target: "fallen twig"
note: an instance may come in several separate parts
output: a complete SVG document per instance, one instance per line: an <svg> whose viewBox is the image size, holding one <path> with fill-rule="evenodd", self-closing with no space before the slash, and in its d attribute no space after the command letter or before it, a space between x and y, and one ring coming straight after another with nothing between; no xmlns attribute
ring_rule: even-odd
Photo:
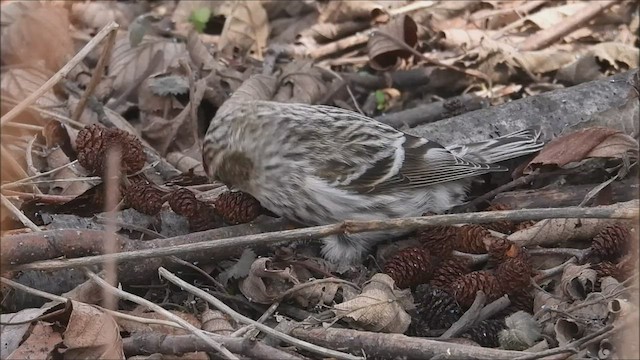
<svg viewBox="0 0 640 360"><path fill-rule="evenodd" d="M423 226L438 225L447 225L461 223L485 223L506 220L516 221L537 220L549 218L587 218L632 219L638 215L637 201L614 205L588 208L580 208L574 207L564 208L533 209L469 213L368 221L347 221L336 224L234 237L165 247L154 249L148 249L62 260L50 260L15 266L13 270L38 269L57 269L91 265L112 261L122 261L187 254L215 250L210 256L219 258L233 250L242 249L249 246L268 245L302 240L307 241L341 233L353 233L397 229L413 230ZM5 243L14 244L21 241L25 242L30 234L21 234L5 238L1 245L3 251L0 254L7 264L18 265L17 259L6 258ZM192 237L202 238L202 233L195 233L162 241L178 240L186 242ZM70 236L78 236L80 230L71 230ZM50 235L46 232L42 232L43 236Z"/></svg>
<svg viewBox="0 0 640 360"><path fill-rule="evenodd" d="M466 312L448 329L438 338L441 339L449 339L458 336L471 327L475 324L481 312L484 307L486 300L486 296L483 291L478 291L474 300L472 304Z"/></svg>
<svg viewBox="0 0 640 360"><path fill-rule="evenodd" d="M278 339L294 345L300 348L325 356L333 357L339 359L354 360L363 358L338 351L328 349L303 341L282 333L236 312L224 303L208 293L182 280L164 268L158 269L159 275L188 292L201 298L217 308L219 310L227 314L239 323L250 324L261 331Z"/></svg>

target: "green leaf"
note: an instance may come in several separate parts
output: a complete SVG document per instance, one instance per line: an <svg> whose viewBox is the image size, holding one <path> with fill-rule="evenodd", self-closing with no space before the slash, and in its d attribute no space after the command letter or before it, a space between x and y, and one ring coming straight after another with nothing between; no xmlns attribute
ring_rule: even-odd
<svg viewBox="0 0 640 360"><path fill-rule="evenodd" d="M211 16L211 10L208 8L200 8L193 11L190 16L189 20L194 26L197 31L201 33L204 31L205 27Z"/></svg>
<svg viewBox="0 0 640 360"><path fill-rule="evenodd" d="M380 90L376 90L375 95L376 105L377 110L384 110L386 107L386 98L384 92Z"/></svg>

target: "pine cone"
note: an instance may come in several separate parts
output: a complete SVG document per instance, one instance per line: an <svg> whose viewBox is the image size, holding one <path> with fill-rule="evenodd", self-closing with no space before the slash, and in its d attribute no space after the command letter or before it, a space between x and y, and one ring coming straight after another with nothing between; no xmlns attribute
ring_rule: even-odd
<svg viewBox="0 0 640 360"><path fill-rule="evenodd" d="M461 337L470 339L484 347L496 347L500 346L498 335L500 331L507 328L505 321L502 319L489 319L481 322L477 325L471 328L461 335Z"/></svg>
<svg viewBox="0 0 640 360"><path fill-rule="evenodd" d="M164 202L163 198L164 194L161 190L154 187L150 183L140 181L132 183L125 189L124 196L125 203L129 206L142 213L149 215L154 215L160 212L161 209Z"/></svg>
<svg viewBox="0 0 640 360"><path fill-rule="evenodd" d="M430 253L438 257L445 257L450 255L455 244L457 229L451 226L429 226L419 229L416 234L417 238Z"/></svg>
<svg viewBox="0 0 640 360"><path fill-rule="evenodd" d="M105 128L98 125L92 125L86 127L79 132L76 141L76 146L78 153L78 160L80 164L88 170L101 174L105 174L107 163L107 157L111 148L120 147L121 159L121 171L126 174L131 174L140 171L143 167L146 160L142 144L138 138L123 130L112 128Z"/></svg>
<svg viewBox="0 0 640 360"><path fill-rule="evenodd" d="M631 234L628 227L620 223L616 223L605 227L593 238L589 253L589 259L595 259L614 261L629 251L631 239Z"/></svg>
<svg viewBox="0 0 640 360"><path fill-rule="evenodd" d="M465 225L458 228L458 235L456 239L456 244L455 249L463 252L477 254L486 253L486 247L484 243L484 239L489 236L491 236L490 232L482 226L473 224L471 225Z"/></svg>
<svg viewBox="0 0 640 360"><path fill-rule="evenodd" d="M429 280L432 272L432 267L430 259L430 255L428 251L421 247L410 247L401 250L385 263L384 272L394 279L396 285L400 288L407 288L424 283Z"/></svg>
<svg viewBox="0 0 640 360"><path fill-rule="evenodd" d="M429 283L431 286L444 289L450 284L454 282L459 277L470 272L469 262L465 259L460 257L451 257L441 262L434 270L432 279Z"/></svg>
<svg viewBox="0 0 640 360"><path fill-rule="evenodd" d="M533 294L533 287L526 287L528 288L519 289L514 292L508 294L511 303L510 308L513 308L514 312L521 310L532 314L533 308L533 304L534 299Z"/></svg>
<svg viewBox="0 0 640 360"><path fill-rule="evenodd" d="M434 288L426 284L417 286L414 297L416 300L416 308L410 312L412 320L407 334L411 336L427 337L432 335L428 330L443 329L447 329L463 315L463 311L452 296L446 292L440 289Z"/></svg>
<svg viewBox="0 0 640 360"><path fill-rule="evenodd" d="M196 232L203 231L219 227L222 225L221 219L216 215L213 207L206 204L202 202L198 202L198 206L197 210L194 215L188 217L189 226L191 231Z"/></svg>
<svg viewBox="0 0 640 360"><path fill-rule="evenodd" d="M498 279L494 273L489 271L476 271L458 277L453 283L449 284L445 290L449 291L463 308L467 308L472 304L475 299L477 291L481 290L486 294L487 302L494 301L505 293L502 290L500 282L503 281Z"/></svg>
<svg viewBox="0 0 640 360"><path fill-rule="evenodd" d="M636 267L637 263L634 258L634 254L628 254L621 258L619 262L616 263L608 261L603 261L591 266L596 272L599 279L604 277L609 276L613 277L619 281L624 281L631 275L635 272Z"/></svg>
<svg viewBox="0 0 640 360"><path fill-rule="evenodd" d="M510 234L515 231L516 225L513 221L504 220L502 221L497 221L490 223L484 225L486 229L493 230L505 234ZM508 205L497 203L499 204L491 204L485 211L495 211L512 210Z"/></svg>
<svg viewBox="0 0 640 360"><path fill-rule="evenodd" d="M223 218L226 223L231 224L238 224L250 222L263 213L263 209L259 202L250 195L242 192L227 192L220 195L214 202L216 213Z"/></svg>
<svg viewBox="0 0 640 360"><path fill-rule="evenodd" d="M197 200L195 194L191 191L185 188L180 188L171 194L168 200L170 206L173 211L178 214L184 216L188 218L196 218L199 210L201 210L202 205L201 201Z"/></svg>
<svg viewBox="0 0 640 360"><path fill-rule="evenodd" d="M494 263L498 263L505 260L505 259L517 256L519 252L519 248L516 244L511 241L504 238L500 238L489 235L485 240L485 245L490 258L490 261Z"/></svg>
<svg viewBox="0 0 640 360"><path fill-rule="evenodd" d="M504 293L512 293L522 289L528 288L530 284L530 279L533 274L533 270L528 260L528 256L522 251L521 255L513 258L508 258L499 264L495 272L496 276L500 279L501 288Z"/></svg>

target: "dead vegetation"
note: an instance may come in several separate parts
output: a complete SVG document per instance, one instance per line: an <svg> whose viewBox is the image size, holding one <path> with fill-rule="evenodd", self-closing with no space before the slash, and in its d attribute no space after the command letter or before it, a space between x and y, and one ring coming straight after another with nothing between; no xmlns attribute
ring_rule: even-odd
<svg viewBox="0 0 640 360"><path fill-rule="evenodd" d="M638 2L617 0L597 1L193 1L1 1L1 174L2 358L263 358L267 359L336 358L612 359L638 357L638 170ZM201 160L202 137L215 112L233 93L239 98L332 105L360 112L404 131L449 145L477 141L537 125L548 142L540 153L509 162L511 173L484 177L472 190L468 202L447 214L383 221L352 221L306 228L277 217L248 194L230 192L223 184L207 181ZM341 269L321 258L315 240L327 235L401 228L416 230L408 237L383 244L361 265Z"/></svg>

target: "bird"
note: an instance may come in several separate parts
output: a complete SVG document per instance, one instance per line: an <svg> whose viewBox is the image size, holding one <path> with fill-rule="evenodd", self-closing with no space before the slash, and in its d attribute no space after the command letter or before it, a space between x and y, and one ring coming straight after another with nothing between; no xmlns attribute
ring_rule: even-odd
<svg viewBox="0 0 640 360"><path fill-rule="evenodd" d="M495 163L539 151L544 144L540 139L540 129L527 129L484 141L469 144L445 146L425 138L411 135L357 112L332 106L257 100L232 101L233 96L216 111L203 140L203 166L209 178L224 183L228 188L248 193L258 200L264 208L281 217L308 226L326 225L348 220L375 220L419 216L425 213L442 213L464 202L473 178L486 173L509 170ZM356 264L381 241L406 234L405 229L364 233L331 235L322 239L321 254L330 262L347 265Z"/></svg>

